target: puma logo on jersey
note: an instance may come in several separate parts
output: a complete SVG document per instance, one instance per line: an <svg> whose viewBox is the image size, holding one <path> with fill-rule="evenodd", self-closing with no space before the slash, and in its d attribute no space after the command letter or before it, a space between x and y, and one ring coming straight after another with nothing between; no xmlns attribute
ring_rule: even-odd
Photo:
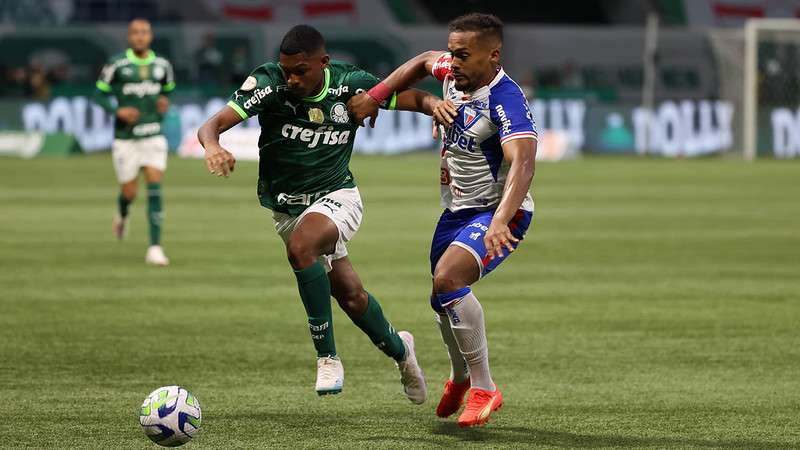
<svg viewBox="0 0 800 450"><path fill-rule="evenodd" d="M338 131L334 131L334 126L322 126L315 129L305 128L290 124L286 124L281 128L281 133L283 137L294 140L298 140L301 142L308 143L307 148L315 148L320 143L324 145L340 145L349 143L350 134L350 130Z"/></svg>
<svg viewBox="0 0 800 450"><path fill-rule="evenodd" d="M289 102L290 101L285 101L284 104L285 105L292 109L293 112L296 116L296 109L298 105L294 105Z"/></svg>

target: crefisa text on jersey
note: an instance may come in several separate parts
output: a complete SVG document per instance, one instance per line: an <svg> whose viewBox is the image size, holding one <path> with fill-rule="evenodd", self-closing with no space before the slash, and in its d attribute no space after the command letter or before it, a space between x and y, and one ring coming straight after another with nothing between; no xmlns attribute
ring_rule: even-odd
<svg viewBox="0 0 800 450"><path fill-rule="evenodd" d="M324 125L314 129L306 128L290 124L285 124L281 129L281 133L283 137L308 143L307 148L315 148L320 143L327 145L340 145L349 143L350 134L350 130L334 131L334 127L329 125Z"/></svg>

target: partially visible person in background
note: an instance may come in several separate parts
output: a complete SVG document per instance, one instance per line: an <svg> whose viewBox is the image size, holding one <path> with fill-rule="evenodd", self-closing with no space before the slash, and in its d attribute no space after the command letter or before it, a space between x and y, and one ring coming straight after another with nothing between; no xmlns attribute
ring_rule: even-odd
<svg viewBox="0 0 800 450"><path fill-rule="evenodd" d="M229 71L230 69L228 83L235 86L248 76L250 71L250 64L248 56L248 48L244 46L238 46L233 51L229 64Z"/></svg>
<svg viewBox="0 0 800 450"><path fill-rule="evenodd" d="M27 97L37 100L47 100L50 96L50 83L45 69L40 64L33 64L28 68L28 73L26 91Z"/></svg>
<svg viewBox="0 0 800 450"><path fill-rule="evenodd" d="M118 210L113 220L113 231L116 238L121 240L127 235L129 220L129 208L137 193L139 171L144 171L147 186L148 203L147 216L149 224L150 244L145 257L146 263L165 267L169 262L161 246L161 228L163 216L161 182L167 163L168 144L161 130L161 122L169 106L168 94L175 89L174 74L170 62L154 53L150 48L153 37L149 21L135 18L128 26L128 40L130 47L123 53L113 56L104 68L96 85L95 102L115 116L115 137L112 147L112 158L117 178L121 186L121 191L118 197ZM112 102L112 97L116 99L116 106Z"/></svg>
<svg viewBox="0 0 800 450"><path fill-rule="evenodd" d="M198 69L197 78L200 83L205 84L215 84L220 82L223 73L224 55L216 46L216 39L214 34L209 33L204 36L202 45L197 51L195 55L195 60L198 64Z"/></svg>

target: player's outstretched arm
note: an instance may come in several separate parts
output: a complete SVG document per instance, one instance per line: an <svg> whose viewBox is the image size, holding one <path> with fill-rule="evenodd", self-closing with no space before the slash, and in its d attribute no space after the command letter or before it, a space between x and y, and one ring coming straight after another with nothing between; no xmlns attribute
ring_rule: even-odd
<svg viewBox="0 0 800 450"><path fill-rule="evenodd" d="M437 59L445 52L441 51L432 50L420 54L407 61L396 69L381 82L388 88L389 92L398 92L407 89L427 76L432 74L433 67Z"/></svg>
<svg viewBox="0 0 800 450"><path fill-rule="evenodd" d="M443 51L429 51L418 55L397 68L385 79L365 93L354 96L348 103L348 109L353 120L361 125L367 117L371 117L370 126L374 126L374 121L378 114L379 105L396 91L399 95L411 86L421 80L427 75L432 73L433 67L438 57L442 55ZM433 112L428 112L417 109L406 109L412 111L423 112L431 116ZM407 98L413 102L414 98Z"/></svg>
<svg viewBox="0 0 800 450"><path fill-rule="evenodd" d="M229 106L226 106L210 118L199 128L197 136L200 143L205 148L205 159L207 168L211 174L219 176L227 176L234 170L235 164L235 160L234 156L220 145L219 140L220 134L226 131L239 123L243 120L239 113Z"/></svg>
<svg viewBox="0 0 800 450"><path fill-rule="evenodd" d="M488 255L492 259L503 256L504 246L509 252L513 251L512 242L518 242L511 232L508 225L515 214L522 204L529 190L533 178L535 167L535 159L537 140L530 138L523 139L512 139L502 144L504 159L510 163L501 201L484 238Z"/></svg>
<svg viewBox="0 0 800 450"><path fill-rule="evenodd" d="M431 116L439 103L443 101L440 98L428 92L412 88L398 93L396 99L394 109L399 110L419 112Z"/></svg>

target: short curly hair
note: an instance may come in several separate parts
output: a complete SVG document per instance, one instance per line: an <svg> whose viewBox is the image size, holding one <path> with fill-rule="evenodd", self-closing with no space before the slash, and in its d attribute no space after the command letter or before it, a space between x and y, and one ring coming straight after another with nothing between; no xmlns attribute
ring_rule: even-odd
<svg viewBox="0 0 800 450"><path fill-rule="evenodd" d="M497 38L501 43L503 40L503 23L497 16L490 14L474 13L470 13L458 17L450 22L448 28L449 32L468 32L472 31L477 32L483 36L489 36Z"/></svg>
<svg viewBox="0 0 800 450"><path fill-rule="evenodd" d="M307 25L296 25L287 32L283 38L280 45L280 53L287 55L294 55L300 53L304 53L310 55L319 50L325 48L325 42L321 33L314 27Z"/></svg>

